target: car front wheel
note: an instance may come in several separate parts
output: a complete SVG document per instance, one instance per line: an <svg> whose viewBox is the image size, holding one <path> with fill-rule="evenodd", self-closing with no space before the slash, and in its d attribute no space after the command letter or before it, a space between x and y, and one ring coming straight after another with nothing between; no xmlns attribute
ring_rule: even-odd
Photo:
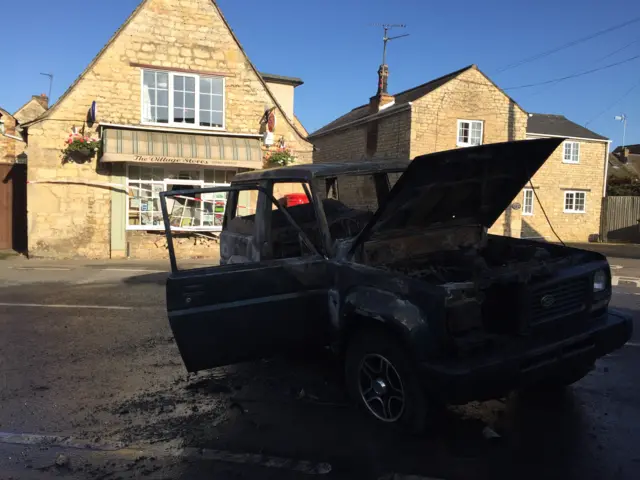
<svg viewBox="0 0 640 480"><path fill-rule="evenodd" d="M365 330L357 334L350 343L347 350L345 368L347 387L351 397L365 412L378 421L417 433L424 429L427 416L427 400L412 363L399 342L390 335L378 330Z"/></svg>

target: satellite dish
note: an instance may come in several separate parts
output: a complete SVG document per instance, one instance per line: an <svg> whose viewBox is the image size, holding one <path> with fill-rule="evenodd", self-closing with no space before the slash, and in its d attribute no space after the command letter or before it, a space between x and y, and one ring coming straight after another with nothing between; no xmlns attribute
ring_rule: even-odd
<svg viewBox="0 0 640 480"><path fill-rule="evenodd" d="M89 110L88 114L88 118L90 122L95 123L97 120L97 102L93 101Z"/></svg>

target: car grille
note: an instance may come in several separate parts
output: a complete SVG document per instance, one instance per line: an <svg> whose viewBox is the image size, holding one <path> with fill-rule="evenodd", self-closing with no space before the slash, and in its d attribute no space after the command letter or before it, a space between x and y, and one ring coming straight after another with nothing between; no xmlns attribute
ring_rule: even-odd
<svg viewBox="0 0 640 480"><path fill-rule="evenodd" d="M530 311L530 324L534 325L555 319L556 318L580 312L586 307L586 303L588 299L589 287L589 281L588 277L572 279L561 283L546 286L534 290L531 298Z"/></svg>

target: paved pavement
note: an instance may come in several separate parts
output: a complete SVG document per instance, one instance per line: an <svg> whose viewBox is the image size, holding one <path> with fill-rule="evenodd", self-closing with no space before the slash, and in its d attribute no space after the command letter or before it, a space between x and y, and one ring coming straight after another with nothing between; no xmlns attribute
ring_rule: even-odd
<svg viewBox="0 0 640 480"><path fill-rule="evenodd" d="M616 281L613 305L633 315L637 328L629 345L600 361L595 371L559 398L544 399L513 395L508 398L448 409L429 434L418 438L388 432L353 411L344 397L338 368L321 355L259 362L223 368L195 376L186 376L169 330L163 305L166 262L0 262L0 441L0 479L9 478L213 478L380 478L403 474L446 479L530 478L633 479L640 477L640 388L636 382L640 350L640 259L610 258ZM501 436L489 441L482 432L488 426Z"/></svg>

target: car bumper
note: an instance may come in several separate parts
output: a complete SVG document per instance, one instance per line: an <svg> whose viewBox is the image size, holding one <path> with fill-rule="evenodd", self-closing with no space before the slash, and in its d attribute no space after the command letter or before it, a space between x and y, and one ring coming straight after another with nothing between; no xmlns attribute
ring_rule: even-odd
<svg viewBox="0 0 640 480"><path fill-rule="evenodd" d="M633 329L631 318L610 308L606 313L599 317L591 320L589 328L569 338L549 344L531 346L506 353L467 358L444 364L425 363L420 365L421 376L427 389L446 403L460 404L475 400L483 400L504 396L510 391L534 384L552 375L556 375L582 368L587 370L595 360L621 347L630 339Z"/></svg>

